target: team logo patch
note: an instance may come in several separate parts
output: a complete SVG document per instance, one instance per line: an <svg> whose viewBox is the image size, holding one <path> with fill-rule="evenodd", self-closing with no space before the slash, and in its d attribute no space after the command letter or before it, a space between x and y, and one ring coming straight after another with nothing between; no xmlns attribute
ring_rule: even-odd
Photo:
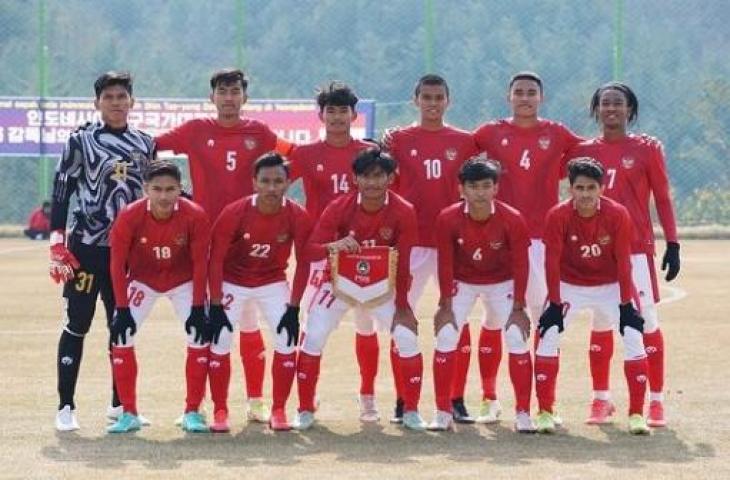
<svg viewBox="0 0 730 480"><path fill-rule="evenodd" d="M635 164L635 159L632 157L628 156L621 158L621 161L623 168L628 169L632 169Z"/></svg>
<svg viewBox="0 0 730 480"><path fill-rule="evenodd" d="M415 157L419 154L418 153L416 149L412 149L410 152L410 156Z"/></svg>
<svg viewBox="0 0 730 480"><path fill-rule="evenodd" d="M147 157L142 151L134 150L129 153L130 160L135 163L139 164L143 162L147 159Z"/></svg>
<svg viewBox="0 0 730 480"><path fill-rule="evenodd" d="M249 240L250 238L250 234L248 232L244 232L243 237L244 240Z"/></svg>
<svg viewBox="0 0 730 480"><path fill-rule="evenodd" d="M181 234L177 236L174 241L176 245L180 246L184 246L187 242L187 239L185 235Z"/></svg>
<svg viewBox="0 0 730 480"><path fill-rule="evenodd" d="M380 235L382 239L388 241L392 239L394 233L392 228L390 227L381 227L379 231L379 235Z"/></svg>
<svg viewBox="0 0 730 480"><path fill-rule="evenodd" d="M369 274L371 269L370 264L368 261L362 260L357 263L356 268L357 273L361 275L367 275Z"/></svg>
<svg viewBox="0 0 730 480"><path fill-rule="evenodd" d="M324 170L324 166L321 164L317 164L316 169L316 171L321 172L325 171Z"/></svg>
<svg viewBox="0 0 730 480"><path fill-rule="evenodd" d="M285 243L289 238L289 234L286 232L279 234L276 238L277 242L280 243Z"/></svg>
<svg viewBox="0 0 730 480"><path fill-rule="evenodd" d="M547 150L550 147L551 141L550 137L546 136L542 136L538 139L538 143L539 147L543 150Z"/></svg>
<svg viewBox="0 0 730 480"><path fill-rule="evenodd" d="M463 238L458 238L457 240L457 244L462 245L464 244L464 242Z"/></svg>
<svg viewBox="0 0 730 480"><path fill-rule="evenodd" d="M498 250L502 248L504 242L496 240L494 241L490 241L490 247L494 250Z"/></svg>
<svg viewBox="0 0 730 480"><path fill-rule="evenodd" d="M244 137L244 145L247 150L252 150L256 148L257 144L257 143L256 139L250 137L246 137L245 139Z"/></svg>
<svg viewBox="0 0 730 480"><path fill-rule="evenodd" d="M448 161L452 161L456 159L458 154L458 150L454 148L450 148L445 151L445 157Z"/></svg>
<svg viewBox="0 0 730 480"><path fill-rule="evenodd" d="M606 245L610 243L611 239L610 235L605 235L598 238L598 243L601 245Z"/></svg>
<svg viewBox="0 0 730 480"><path fill-rule="evenodd" d="M146 244L147 242L147 238L145 237L141 237L140 240L140 244Z"/></svg>
<svg viewBox="0 0 730 480"><path fill-rule="evenodd" d="M572 242L576 242L578 239L579 238L575 235L571 235L570 238L570 239Z"/></svg>
<svg viewBox="0 0 730 480"><path fill-rule="evenodd" d="M213 139L208 139L207 144L208 147L214 147L215 143Z"/></svg>
<svg viewBox="0 0 730 480"><path fill-rule="evenodd" d="M501 146L504 147L508 146L509 145L509 141L506 137L501 140Z"/></svg>

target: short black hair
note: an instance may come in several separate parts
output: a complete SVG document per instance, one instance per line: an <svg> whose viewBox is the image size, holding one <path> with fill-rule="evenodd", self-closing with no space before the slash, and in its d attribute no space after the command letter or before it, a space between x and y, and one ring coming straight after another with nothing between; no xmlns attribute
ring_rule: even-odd
<svg viewBox="0 0 730 480"><path fill-rule="evenodd" d="M96 99L99 99L104 89L112 86L119 85L123 87L129 94L131 96L133 92L133 80L130 73L125 71L108 71L98 77L94 84L94 88Z"/></svg>
<svg viewBox="0 0 730 480"><path fill-rule="evenodd" d="M508 88L511 91L513 85L516 81L521 80L529 80L533 81L537 83L541 94L543 93L543 84L542 80L538 74L534 72L530 71L521 71L516 73L511 77Z"/></svg>
<svg viewBox="0 0 730 480"><path fill-rule="evenodd" d="M633 124L638 119L639 107L639 102L637 97L631 88L626 84L619 82L609 82L596 89L592 97L590 107L590 114L598 123L598 111L600 104L600 98L603 93L608 90L614 90L623 94L627 102L627 106L631 109L631 113L629 114L628 123Z"/></svg>
<svg viewBox="0 0 730 480"><path fill-rule="evenodd" d="M163 176L169 176L175 179L179 182L181 182L181 172L178 166L171 161L163 160L153 160L144 172L144 181L149 182L156 177Z"/></svg>
<svg viewBox="0 0 730 480"><path fill-rule="evenodd" d="M435 74L426 74L419 79L416 84L414 90L414 97L418 97L420 93L422 86L426 85L437 86L443 86L445 90L446 96L448 99L450 96L449 88L446 80L442 76Z"/></svg>
<svg viewBox="0 0 730 480"><path fill-rule="evenodd" d="M215 71L211 76L210 83L211 90L215 90L220 85L228 85L240 82L243 90L246 91L248 86L248 80L243 71L239 69L228 68Z"/></svg>
<svg viewBox="0 0 730 480"><path fill-rule="evenodd" d="M367 174L380 167L386 174L391 174L395 172L397 164L395 160L388 154L379 148L373 147L360 151L354 158L352 166L354 175L358 176Z"/></svg>
<svg viewBox="0 0 730 480"><path fill-rule="evenodd" d="M458 176L459 181L462 185L467 182L470 181L474 182L487 179L491 179L493 183L497 183L501 174L501 165L497 161L477 156L473 156L466 161L461 167Z"/></svg>
<svg viewBox="0 0 730 480"><path fill-rule="evenodd" d="M48 200L44 200L46 201L43 201L41 206L42 208L51 207L51 202Z"/></svg>
<svg viewBox="0 0 730 480"><path fill-rule="evenodd" d="M260 156L254 163L254 167L253 176L256 177L262 168L275 167L280 167L284 170L288 179L290 170L289 163L285 157L273 151L272 152L268 152Z"/></svg>
<svg viewBox="0 0 730 480"><path fill-rule="evenodd" d="M349 106L354 110L359 99L351 88L347 84L337 81L333 81L319 90L316 99L321 113L325 108L327 106Z"/></svg>
<svg viewBox="0 0 730 480"><path fill-rule="evenodd" d="M578 157L569 161L567 166L568 170L568 176L570 185L572 186L578 176L584 176L595 180L600 184L602 183L604 172L604 166L597 160L590 157Z"/></svg>

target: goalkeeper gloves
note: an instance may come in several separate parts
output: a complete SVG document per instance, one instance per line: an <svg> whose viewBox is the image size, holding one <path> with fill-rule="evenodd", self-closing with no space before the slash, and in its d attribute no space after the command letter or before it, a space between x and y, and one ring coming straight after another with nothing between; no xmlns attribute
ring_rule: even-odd
<svg viewBox="0 0 730 480"><path fill-rule="evenodd" d="M65 236L63 230L54 230L50 236L50 263L49 272L51 277L55 283L62 283L74 279L74 270L79 268L80 264L74 255L69 251L65 245Z"/></svg>

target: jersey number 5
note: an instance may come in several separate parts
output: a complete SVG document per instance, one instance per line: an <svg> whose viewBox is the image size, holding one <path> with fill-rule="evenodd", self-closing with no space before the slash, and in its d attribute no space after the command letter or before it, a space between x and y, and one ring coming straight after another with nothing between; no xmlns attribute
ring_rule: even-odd
<svg viewBox="0 0 730 480"><path fill-rule="evenodd" d="M227 151L226 154L226 170L231 171L235 171L237 165L236 156L237 152L235 150L233 151Z"/></svg>

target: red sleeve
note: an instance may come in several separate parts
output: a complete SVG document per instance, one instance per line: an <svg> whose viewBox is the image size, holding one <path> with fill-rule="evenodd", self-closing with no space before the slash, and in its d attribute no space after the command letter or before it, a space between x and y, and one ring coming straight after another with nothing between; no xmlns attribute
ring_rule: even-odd
<svg viewBox="0 0 730 480"><path fill-rule="evenodd" d="M398 253L398 261L396 281L396 308L404 308L408 307L408 293L411 281L410 264L410 256L411 250L418 238L417 218L413 207L409 207L401 216L401 229L396 246Z"/></svg>
<svg viewBox="0 0 730 480"><path fill-rule="evenodd" d="M441 301L453 297L454 289L453 285L454 281L454 249L452 233L454 227L449 222L444 208L437 218L436 223L437 264Z"/></svg>
<svg viewBox="0 0 730 480"><path fill-rule="evenodd" d="M307 284L310 264L307 260L305 253L307 242L312 231L312 221L309 215L303 210L297 210L295 222L294 244L296 260L296 267L292 284L290 305L299 305Z"/></svg>
<svg viewBox="0 0 730 480"><path fill-rule="evenodd" d="M326 245L331 242L338 240L337 235L337 226L341 212L338 211L339 202L329 204L325 209L316 225L306 246L304 256L310 262L321 260L327 257L327 250Z"/></svg>
<svg viewBox="0 0 730 480"><path fill-rule="evenodd" d="M547 213L546 224L543 240L545 244L545 267L549 302L561 304L560 279L560 267L563 245L563 222L559 210L554 209Z"/></svg>
<svg viewBox="0 0 730 480"><path fill-rule="evenodd" d="M514 285L514 301L526 305L525 296L529 272L529 263L528 248L530 244L529 236L527 226L524 218L520 215L516 215L511 222L511 227L508 232L512 256L512 269Z"/></svg>
<svg viewBox="0 0 730 480"><path fill-rule="evenodd" d="M128 307L128 297L127 295L128 283L126 267L133 239L133 233L129 224L129 210L125 209L119 214L112 227L110 234L111 257L110 264L110 272L112 280L115 300L117 308L124 308Z"/></svg>
<svg viewBox="0 0 730 480"><path fill-rule="evenodd" d="M223 264L230 245L234 238L238 222L237 207L238 203L226 206L215 222L211 231L210 252L208 278L211 302L217 302L221 300L222 296L223 270Z"/></svg>
<svg viewBox="0 0 730 480"><path fill-rule="evenodd" d="M658 217L663 229L666 241L671 242L677 242L678 238L674 209L672 203L670 189L663 148L660 142L656 141L656 145L652 145L652 149L651 162L649 168L649 178L651 189L654 199Z"/></svg>
<svg viewBox="0 0 730 480"><path fill-rule="evenodd" d="M202 211L200 215L195 217L193 225L192 239L190 247L193 272L193 306L203 306L206 295L206 285L208 269L208 251L210 243L210 225L206 215Z"/></svg>
<svg viewBox="0 0 730 480"><path fill-rule="evenodd" d="M614 250L615 259L617 263L617 273L620 290L621 304L631 301L633 289L632 277L631 254L632 228L632 223L627 210L621 208L616 218L617 228Z"/></svg>
<svg viewBox="0 0 730 480"><path fill-rule="evenodd" d="M473 132L473 136L476 146L478 152L486 152L489 156L489 152L487 150L489 145L490 131L490 124L484 124L477 129Z"/></svg>
<svg viewBox="0 0 730 480"><path fill-rule="evenodd" d="M560 160L560 174L561 178L567 178L567 164L569 160L573 158L573 148L581 142L585 140L582 137L578 136L565 126L561 125L561 133L563 144L563 154Z"/></svg>
<svg viewBox="0 0 730 480"><path fill-rule="evenodd" d="M294 145L288 157L290 164L290 179L292 182L297 179L302 177L304 172L304 167L303 162L304 160L300 154L301 149Z"/></svg>
<svg viewBox="0 0 730 480"><path fill-rule="evenodd" d="M156 148L157 151L161 151L170 150L177 154L186 153L189 151L189 145L188 141L189 137L189 122L187 122L165 133L160 135L155 138Z"/></svg>

